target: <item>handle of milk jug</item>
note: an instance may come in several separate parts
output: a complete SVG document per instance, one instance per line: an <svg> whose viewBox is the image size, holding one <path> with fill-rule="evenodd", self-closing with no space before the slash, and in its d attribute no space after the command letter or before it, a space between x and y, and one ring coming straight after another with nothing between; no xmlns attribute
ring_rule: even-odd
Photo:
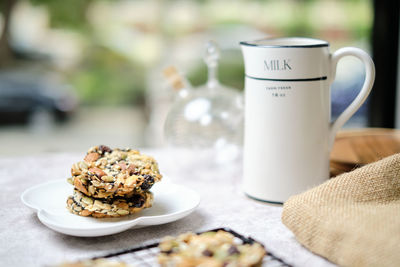
<svg viewBox="0 0 400 267"><path fill-rule="evenodd" d="M331 72L332 82L336 75L336 69L338 61L343 57L348 56L353 56L359 58L363 62L365 69L365 79L362 87L358 95L353 101L339 116L336 120L331 123L330 128L330 149L332 146L337 132L361 106L368 96L372 88L374 82L375 76L375 67L373 62L371 58L367 53L360 49L351 47L346 47L338 50L332 55L331 62Z"/></svg>

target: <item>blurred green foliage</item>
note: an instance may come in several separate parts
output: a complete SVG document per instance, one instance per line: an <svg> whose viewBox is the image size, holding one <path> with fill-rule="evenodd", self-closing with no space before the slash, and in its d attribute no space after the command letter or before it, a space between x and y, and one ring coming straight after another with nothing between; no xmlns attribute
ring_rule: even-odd
<svg viewBox="0 0 400 267"><path fill-rule="evenodd" d="M112 105L125 104L136 104L143 103L145 85L144 83L145 71L143 67L134 64L122 56L105 47L94 46L87 50L83 59L80 67L72 72L69 76L70 82L78 89L78 93L80 97L85 104L108 104Z"/></svg>
<svg viewBox="0 0 400 267"><path fill-rule="evenodd" d="M372 5L371 0L289 0L285 1L269 0L251 0L235 1L232 5L242 2L242 7L256 3L260 8L256 9L242 10L233 8L229 10L229 4L222 10L213 10L210 6L215 3L221 9L217 1L207 0L191 0L198 12L197 22L183 26L184 30L180 30L175 21L171 23L160 18L159 25L146 26L146 22L129 25L136 34L146 34L145 29L151 29L159 32L153 33L163 37L160 41L168 39L170 43L181 42L180 38L202 31L206 32L217 25L248 25L257 29L261 32L284 36L305 36L325 38L330 31L353 40L369 40L372 23ZM147 69L155 63L138 63L127 56L119 53L99 43L95 32L87 17L87 12L91 5L97 2L106 2L110 4L117 4L121 1L113 0L29 0L32 4L46 7L49 13L51 27L58 28L68 28L80 33L87 43L87 48L80 61L79 67L67 71L66 76L77 89L83 103L90 104L106 104L115 105L119 104L142 103L146 86ZM221 83L242 90L243 86L244 69L239 46L237 50L222 51L219 69L219 78ZM207 72L206 68L199 55L198 64L192 69L188 71L188 77L194 86L206 83ZM164 1L131 1L135 3L150 4L155 3L165 8L171 3L180 3L174 0ZM327 9L322 15L315 7L334 6L336 11L331 14ZM334 16L338 16L339 24L335 24ZM0 9L5 5L0 0ZM324 25L325 17L329 23ZM180 16L187 11L181 10ZM175 14L170 14L173 19ZM253 11L259 13L253 15Z"/></svg>
<svg viewBox="0 0 400 267"><path fill-rule="evenodd" d="M30 0L32 4L36 5L45 6L49 12L50 16L50 22L52 27L59 28L73 28L79 30L84 30L87 26L86 13L87 9L94 0L34 0Z"/></svg>
<svg viewBox="0 0 400 267"><path fill-rule="evenodd" d="M222 50L221 53L221 57L219 62L218 71L218 78L221 84L241 90L244 88L244 67L240 50ZM190 70L187 74L189 80L193 86L197 86L205 84L207 80L207 68L204 61L200 61L195 65L196 67Z"/></svg>
<svg viewBox="0 0 400 267"><path fill-rule="evenodd" d="M50 16L50 25L54 28L65 28L72 29L86 35L89 46L86 50L78 68L68 72L66 76L71 84L77 89L77 93L83 104L90 105L107 105L144 104L145 79L145 68L133 62L124 56L106 47L97 44L87 20L87 12L89 5L98 0L69 0L65 1L43 0L29 0L35 5L45 6L49 12Z"/></svg>

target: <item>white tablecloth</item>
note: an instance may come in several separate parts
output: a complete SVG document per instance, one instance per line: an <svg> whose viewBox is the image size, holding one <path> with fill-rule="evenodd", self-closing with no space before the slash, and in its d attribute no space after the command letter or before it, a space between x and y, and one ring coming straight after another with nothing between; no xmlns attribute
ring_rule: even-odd
<svg viewBox="0 0 400 267"><path fill-rule="evenodd" d="M157 240L166 235L174 235L188 231L199 231L221 227L228 227L242 234L250 236L262 242L268 250L288 263L297 266L334 266L326 260L310 252L298 243L291 232L280 221L282 207L270 205L249 199L240 191L241 165L239 160L223 167L219 167L203 162L194 155L182 155L178 158L166 150L142 150L155 157L158 161L162 172L166 178L189 187L197 191L201 197L201 203L197 210L190 215L178 221L163 225L129 230L115 235L92 238L83 238L64 235L47 228L39 221L35 213L23 205L20 199L21 193L26 189L40 183L62 178L67 178L70 174L70 167L72 163L82 159L83 154L56 154L15 158L6 158L0 159L0 183L2 190L1 194L0 225L0 266L46 266L68 260L80 259L103 254L108 252L131 247Z"/></svg>

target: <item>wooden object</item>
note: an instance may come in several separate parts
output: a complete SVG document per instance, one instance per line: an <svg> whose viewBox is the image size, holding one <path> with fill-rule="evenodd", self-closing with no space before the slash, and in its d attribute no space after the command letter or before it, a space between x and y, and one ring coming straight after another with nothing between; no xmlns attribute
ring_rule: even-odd
<svg viewBox="0 0 400 267"><path fill-rule="evenodd" d="M344 172L350 171L356 168L383 158L400 152L400 130L376 128L365 128L367 129L353 130L348 130L339 132L336 137L331 154L330 159L331 176L335 176Z"/></svg>

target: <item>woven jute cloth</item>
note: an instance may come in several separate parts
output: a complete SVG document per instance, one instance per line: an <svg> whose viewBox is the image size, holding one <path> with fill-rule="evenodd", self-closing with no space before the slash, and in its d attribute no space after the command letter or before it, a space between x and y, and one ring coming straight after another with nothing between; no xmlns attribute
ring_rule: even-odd
<svg viewBox="0 0 400 267"><path fill-rule="evenodd" d="M320 255L341 266L400 266L400 154L396 154L348 173L343 174L301 194L291 197L284 205L282 216L283 223L292 231L299 242L313 252Z"/></svg>

